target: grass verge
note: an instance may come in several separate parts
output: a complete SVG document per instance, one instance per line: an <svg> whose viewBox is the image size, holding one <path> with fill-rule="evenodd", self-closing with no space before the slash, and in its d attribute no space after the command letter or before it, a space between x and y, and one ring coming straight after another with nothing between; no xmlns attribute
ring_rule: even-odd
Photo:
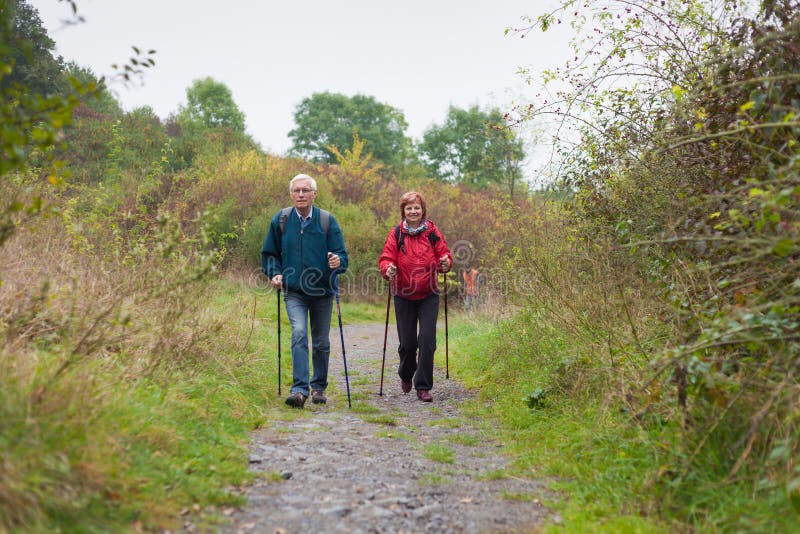
<svg viewBox="0 0 800 534"><path fill-rule="evenodd" d="M550 488L556 490L559 496L546 503L563 517L564 523L547 529L571 532L601 531L616 532L661 532L669 529L648 510L648 493L645 489L651 466L658 463L658 451L651 441L616 413L613 408L593 397L588 386L573 397L566 396L558 386L565 364L578 358L572 339L555 331L534 314L524 314L509 321L491 322L482 317L455 315L451 328L451 372L470 387L478 389L478 396L466 407L467 412L491 425L513 458L513 473L548 479Z"/></svg>
<svg viewBox="0 0 800 534"><path fill-rule="evenodd" d="M683 464L682 432L677 424L663 421L636 422L621 403L613 369L604 369L591 359L590 342L557 330L544 314L527 311L510 320L495 322L479 317L454 314L450 331L450 373L479 393L464 411L492 428L513 458L514 473L548 479L550 488L556 490L556 497L546 503L563 517L563 523L546 527L545 531L572 532L661 532L684 531L709 532L793 532L798 528L797 516L780 492L762 492L746 483L719 485L712 482L719 479L714 458L709 457L682 477L675 467Z"/></svg>

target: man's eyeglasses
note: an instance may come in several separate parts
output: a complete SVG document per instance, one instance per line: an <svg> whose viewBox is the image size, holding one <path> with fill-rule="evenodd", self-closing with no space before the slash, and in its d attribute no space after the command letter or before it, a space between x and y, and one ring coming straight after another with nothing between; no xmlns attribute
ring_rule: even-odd
<svg viewBox="0 0 800 534"><path fill-rule="evenodd" d="M295 194L299 194L301 193L307 195L314 191L313 189L307 188L304 188L300 189L292 189L291 193Z"/></svg>

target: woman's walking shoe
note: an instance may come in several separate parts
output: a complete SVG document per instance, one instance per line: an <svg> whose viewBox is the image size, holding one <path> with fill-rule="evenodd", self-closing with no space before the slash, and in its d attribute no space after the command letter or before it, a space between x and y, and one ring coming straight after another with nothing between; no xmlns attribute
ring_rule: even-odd
<svg viewBox="0 0 800 534"><path fill-rule="evenodd" d="M428 390L417 390L417 395L420 400L424 402L432 402L433 398Z"/></svg>
<svg viewBox="0 0 800 534"><path fill-rule="evenodd" d="M409 381L401 380L401 388L403 392L404 393L408 393L411 391L412 387L412 383Z"/></svg>
<svg viewBox="0 0 800 534"><path fill-rule="evenodd" d="M289 395L286 399L286 404L295 408L303 408L305 402L308 397L299 391L295 391Z"/></svg>
<svg viewBox="0 0 800 534"><path fill-rule="evenodd" d="M324 391L318 390L312 390L311 394L312 404L325 404L327 401Z"/></svg>

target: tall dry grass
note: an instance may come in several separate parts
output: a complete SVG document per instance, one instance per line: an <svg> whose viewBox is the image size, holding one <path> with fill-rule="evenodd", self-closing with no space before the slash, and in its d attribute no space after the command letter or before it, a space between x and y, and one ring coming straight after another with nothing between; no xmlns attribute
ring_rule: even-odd
<svg viewBox="0 0 800 534"><path fill-rule="evenodd" d="M134 241L124 234L113 217L94 218L89 211L78 211L75 204L56 197L50 199L62 216L28 221L0 250L0 270L4 279L0 289L0 395L3 459L0 465L0 530L35 529L52 517L68 517L91 508L93 501L111 499L128 491L116 476L126 465L124 446L115 436L113 411L119 395L143 377L169 382L170 371L200 367L209 356L205 342L218 327L201 315L206 280L213 270L213 252L205 249L201 237L186 236L178 223L167 215L158 216L156 223Z"/></svg>

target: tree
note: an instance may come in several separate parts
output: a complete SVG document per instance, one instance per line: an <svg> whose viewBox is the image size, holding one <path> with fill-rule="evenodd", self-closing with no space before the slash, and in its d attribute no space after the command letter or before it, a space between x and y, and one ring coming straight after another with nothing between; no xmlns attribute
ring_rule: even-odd
<svg viewBox="0 0 800 534"><path fill-rule="evenodd" d="M187 90L187 105L179 109L177 115L172 115L166 119L166 131L176 140L173 146L177 164L181 167L190 166L198 155L224 154L232 150L256 148L256 144L245 132L245 117L234 102L231 92L226 85L209 77L195 81Z"/></svg>
<svg viewBox="0 0 800 534"><path fill-rule="evenodd" d="M287 134L293 141L291 153L318 162L336 163L336 156L326 147L335 146L339 151L354 150L353 140L355 132L366 144L367 150L372 153L374 158L386 164L400 166L406 161L411 145L410 141L404 133L408 125L401 111L386 104L378 102L372 96L358 95L351 97L340 94L325 92L316 93L302 101L297 107L294 118L296 127Z"/></svg>
<svg viewBox="0 0 800 534"><path fill-rule="evenodd" d="M121 106L116 98L107 87L105 80L98 78L91 69L79 65L75 63L68 63L66 72L69 76L84 86L96 88L95 90L85 98L83 103L92 111L115 118L122 116L123 112Z"/></svg>
<svg viewBox="0 0 800 534"><path fill-rule="evenodd" d="M223 83L217 81L210 77L194 81L186 92L188 105L179 112L179 119L183 124L192 123L207 128L228 127L234 132L245 133L245 117L234 102L230 89Z"/></svg>
<svg viewBox="0 0 800 534"><path fill-rule="evenodd" d="M5 29L9 32L4 36L2 53L10 60L11 70L0 79L0 85L5 89L15 84L27 87L29 91L45 96L66 94L71 89L64 74L65 66L62 58L53 56L55 42L48 36L36 9L22 0L12 0L2 5L4 23L11 25Z"/></svg>
<svg viewBox="0 0 800 534"><path fill-rule="evenodd" d="M0 3L0 176L4 181L13 174L12 179L29 168L31 153L46 154L56 143L57 135L61 128L70 123L72 110L78 103L77 97L62 90L69 84L60 85L57 81L62 79L60 62L52 57L50 52L55 44L47 35L35 10L21 0ZM30 194L12 187L3 191L0 207L0 246L12 235L20 221L40 213L44 207L42 196L36 192ZM61 179L52 174L48 178L51 183L59 183ZM82 89L76 83L76 90Z"/></svg>
<svg viewBox="0 0 800 534"><path fill-rule="evenodd" d="M48 209L43 192L49 185L62 185L64 176L63 162L55 159L57 150L65 145L60 135L64 128L72 124L74 109L88 96L96 92L99 84L87 83L65 73L62 59L53 57L54 43L43 27L37 11L23 0L0 1L0 179L0 246L10 237L23 220L37 215ZM130 73L140 73L154 64L153 59L132 59L120 67L123 79ZM77 9L74 1L66 0L75 13Z"/></svg>
<svg viewBox="0 0 800 534"><path fill-rule="evenodd" d="M507 185L512 196L516 184L521 178L520 164L525 156L521 142L513 131L508 128L501 112L495 109L485 112L474 106L468 110L450 106L444 125L434 126L425 132L418 148L422 162L426 169L440 180L456 183L462 183L474 188L486 187L490 183Z"/></svg>

